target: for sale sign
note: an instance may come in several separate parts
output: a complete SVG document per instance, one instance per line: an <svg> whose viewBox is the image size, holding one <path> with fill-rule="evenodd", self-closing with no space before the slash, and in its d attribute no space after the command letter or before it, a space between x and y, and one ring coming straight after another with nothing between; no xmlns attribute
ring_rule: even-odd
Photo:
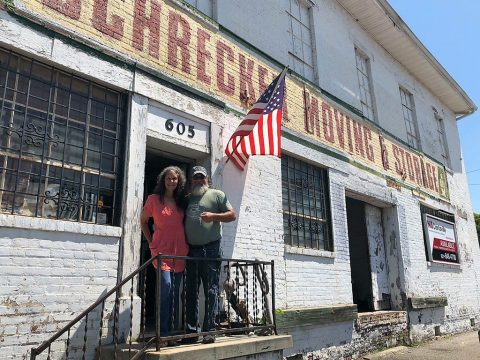
<svg viewBox="0 0 480 360"><path fill-rule="evenodd" d="M424 228L427 241L429 256L429 260L435 262L440 262L457 264L459 263L458 252L458 245L456 235L455 224L424 213Z"/></svg>

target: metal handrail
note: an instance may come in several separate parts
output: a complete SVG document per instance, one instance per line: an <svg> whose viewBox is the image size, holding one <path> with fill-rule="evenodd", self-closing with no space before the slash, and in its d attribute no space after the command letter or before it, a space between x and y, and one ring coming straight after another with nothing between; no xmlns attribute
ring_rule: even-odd
<svg viewBox="0 0 480 360"><path fill-rule="evenodd" d="M81 320L89 313L109 297L120 289L124 285L153 262L153 261L157 259L153 257L150 259L119 283L113 288L95 302L84 311L72 320L54 335L36 348L32 348L31 353L31 360L34 360L36 356L42 352L56 340L75 325L75 324Z"/></svg>
<svg viewBox="0 0 480 360"><path fill-rule="evenodd" d="M242 272L247 271L248 267L262 265L267 265L271 267L271 302L272 307L270 324L266 323L263 325L257 324L254 329L261 330L271 329L275 335L277 333L275 313L274 261L266 261L242 259L224 258L211 258L165 255L160 254L151 258L125 278L109 291L98 299L90 306L38 347L31 349L30 359L35 360L38 355L48 348L50 359L50 349L52 343L68 332L67 347L67 355L70 336L70 329L84 318L88 320L88 315L102 303L102 307L101 322L105 303L110 296L117 293L115 300L115 311L118 311L118 293L121 288L131 280L133 292L133 279L143 271L151 264L157 260L159 265L163 259L194 261L203 261L228 262L228 268L237 268L237 277L239 269ZM238 327L234 329L209 331L192 334L186 333L182 335L164 336L160 336L159 322L157 317L156 326L156 334L155 338L143 342L143 346L131 359L136 359L140 357L152 343L156 340L156 346L159 351L160 339L165 340L176 340L200 335L219 334L225 334L235 331L249 331L248 322L246 327ZM157 296L156 306L158 307L161 294L161 286L157 286ZM160 265L156 268L157 284L159 284ZM116 333L116 327L115 322L119 320L114 316L114 330ZM117 341L115 332L115 353L116 354ZM101 341L102 333L100 329L99 341ZM86 324L84 341L86 338L87 326ZM86 349L84 344L83 352ZM159 308L156 313L160 313Z"/></svg>

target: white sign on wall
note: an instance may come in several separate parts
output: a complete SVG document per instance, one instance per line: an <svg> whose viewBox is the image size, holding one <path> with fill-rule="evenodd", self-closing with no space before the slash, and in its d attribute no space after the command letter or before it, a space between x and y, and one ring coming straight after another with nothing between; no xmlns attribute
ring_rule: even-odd
<svg viewBox="0 0 480 360"><path fill-rule="evenodd" d="M194 120L176 112L169 111L160 107L150 105L148 110L147 127L148 129L158 135L158 138L180 145L185 146L203 152L208 153L210 140L209 123L199 120Z"/></svg>
<svg viewBox="0 0 480 360"><path fill-rule="evenodd" d="M439 262L459 264L458 249L458 244L456 234L455 224L433 216L432 215L424 214L424 229L428 247L429 260L435 262Z"/></svg>

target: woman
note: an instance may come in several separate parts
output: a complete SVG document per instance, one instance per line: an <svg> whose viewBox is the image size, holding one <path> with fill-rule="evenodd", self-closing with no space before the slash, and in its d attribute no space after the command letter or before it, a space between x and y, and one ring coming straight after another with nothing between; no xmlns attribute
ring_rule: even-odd
<svg viewBox="0 0 480 360"><path fill-rule="evenodd" d="M159 253L166 255L186 256L189 249L185 237L183 222L186 204L185 189L186 179L182 170L175 166L169 166L158 175L157 182L153 194L149 195L145 204L141 217L141 229L149 245L153 257ZM160 324L161 336L168 336L171 329L172 310L174 303L178 298L180 284L185 265L185 260L165 258L161 262L161 288L160 311ZM154 231L152 237L148 224L150 218L154 219ZM155 269L158 265L155 259L154 263ZM171 345L163 342L162 346Z"/></svg>

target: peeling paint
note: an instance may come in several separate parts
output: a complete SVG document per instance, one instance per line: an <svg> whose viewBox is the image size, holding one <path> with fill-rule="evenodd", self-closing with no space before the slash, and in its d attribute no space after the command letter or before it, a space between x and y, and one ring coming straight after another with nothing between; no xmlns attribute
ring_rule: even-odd
<svg viewBox="0 0 480 360"><path fill-rule="evenodd" d="M0 303L3 305L4 305L9 308L18 308L19 306L19 304L14 300L13 300L9 297L8 297Z"/></svg>

